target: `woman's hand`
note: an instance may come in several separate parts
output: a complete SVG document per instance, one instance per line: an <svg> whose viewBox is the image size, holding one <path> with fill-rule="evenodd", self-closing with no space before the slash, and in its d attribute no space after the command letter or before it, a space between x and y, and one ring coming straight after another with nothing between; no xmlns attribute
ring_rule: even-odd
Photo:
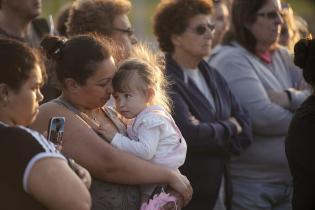
<svg viewBox="0 0 315 210"><path fill-rule="evenodd" d="M240 134L242 132L242 128L240 124L239 123L236 118L232 117L229 119L230 121L231 122L235 125L237 130L237 134Z"/></svg>
<svg viewBox="0 0 315 210"><path fill-rule="evenodd" d="M267 92L267 93L269 97L270 101L284 108L288 107L290 103L290 101L287 93L284 91L279 92L270 90L270 91Z"/></svg>
<svg viewBox="0 0 315 210"><path fill-rule="evenodd" d="M300 83L295 84L293 87L294 88L297 90L309 90L310 89L310 85L303 80L301 80ZM291 87L290 89L292 89Z"/></svg>
<svg viewBox="0 0 315 210"><path fill-rule="evenodd" d="M180 193L177 192L171 188L167 189L167 192L171 195L175 197L176 197L176 205L174 202L170 202L163 206L163 210L179 210L183 208L184 204L184 200Z"/></svg>
<svg viewBox="0 0 315 210"><path fill-rule="evenodd" d="M76 173L83 183L87 188L88 189L90 188L92 179L91 178L90 174L85 168L78 164L72 159L69 159L68 161L69 165L74 172Z"/></svg>
<svg viewBox="0 0 315 210"><path fill-rule="evenodd" d="M186 206L192 198L193 192L192 186L191 186L189 181L186 176L182 175L179 171L174 171L174 174L173 179L171 183L169 183L169 186L181 195L183 199L183 205L181 206Z"/></svg>

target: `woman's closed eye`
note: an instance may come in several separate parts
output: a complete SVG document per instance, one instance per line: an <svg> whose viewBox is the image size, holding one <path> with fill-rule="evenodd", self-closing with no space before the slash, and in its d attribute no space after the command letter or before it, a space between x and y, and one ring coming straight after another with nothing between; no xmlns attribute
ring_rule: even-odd
<svg viewBox="0 0 315 210"><path fill-rule="evenodd" d="M105 87L108 86L109 82L108 81L103 83L97 84L101 87Z"/></svg>

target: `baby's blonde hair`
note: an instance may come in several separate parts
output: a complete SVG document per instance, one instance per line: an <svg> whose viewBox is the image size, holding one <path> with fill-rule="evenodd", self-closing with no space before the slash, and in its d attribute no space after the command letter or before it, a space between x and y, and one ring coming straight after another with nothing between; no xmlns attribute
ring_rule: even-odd
<svg viewBox="0 0 315 210"><path fill-rule="evenodd" d="M164 73L165 66L164 61L163 55L159 52L153 53L153 51L149 49L149 46L144 44L137 44L133 49L129 57L118 65L118 70L115 75L112 82L113 86L114 92L124 92L136 87L131 87L131 82L135 77L139 78L142 82L142 84L138 83L136 88L144 93L146 93L147 88L152 88L155 93L150 102L150 105L161 105L166 111L171 112L171 103L167 93L168 82Z"/></svg>

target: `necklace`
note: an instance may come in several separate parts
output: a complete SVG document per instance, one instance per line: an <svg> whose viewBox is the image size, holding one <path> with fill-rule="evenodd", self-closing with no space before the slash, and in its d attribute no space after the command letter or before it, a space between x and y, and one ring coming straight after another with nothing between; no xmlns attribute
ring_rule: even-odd
<svg viewBox="0 0 315 210"><path fill-rule="evenodd" d="M91 117L95 122L96 120L96 115L94 111L92 111L91 113Z"/></svg>
<svg viewBox="0 0 315 210"><path fill-rule="evenodd" d="M95 109L97 110L92 110L88 112L85 112L80 110L69 101L62 96L61 96L54 100L58 103L60 103L76 114L80 116L83 114L88 118L94 121L95 122L97 122L96 117L96 113L94 112L98 112L99 108Z"/></svg>

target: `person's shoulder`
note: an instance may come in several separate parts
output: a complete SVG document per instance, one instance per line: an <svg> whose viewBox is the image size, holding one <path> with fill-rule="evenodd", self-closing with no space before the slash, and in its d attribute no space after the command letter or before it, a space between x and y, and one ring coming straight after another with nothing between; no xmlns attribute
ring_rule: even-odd
<svg viewBox="0 0 315 210"><path fill-rule="evenodd" d="M283 46L279 45L279 47L278 45L274 53L277 54L278 54L283 58L286 60L292 61L292 57L289 52L287 48Z"/></svg>
<svg viewBox="0 0 315 210"><path fill-rule="evenodd" d="M48 34L49 34L50 30L49 24L47 20L45 18L41 17L37 18L36 18L32 20L32 25L34 29L40 38L41 37L42 37Z"/></svg>
<svg viewBox="0 0 315 210"><path fill-rule="evenodd" d="M10 126L6 127L1 127L0 130L0 135L2 136L15 137L19 137L32 138L32 137L31 133L24 129L20 126Z"/></svg>
<svg viewBox="0 0 315 210"><path fill-rule="evenodd" d="M36 131L25 127L23 126L10 126L8 127L2 127L0 130L0 137L3 142L7 142L7 145L10 144L17 146L18 145L22 147L36 144L41 147L46 144L46 139L40 134ZM51 149L48 142L46 148L47 146L50 150Z"/></svg>
<svg viewBox="0 0 315 210"><path fill-rule="evenodd" d="M137 121L139 123L135 123L141 125L147 128L151 128L161 126L167 123L168 123L167 117L167 113L165 113L165 111L161 109L162 110L158 110L148 111L144 114L141 115Z"/></svg>
<svg viewBox="0 0 315 210"><path fill-rule="evenodd" d="M74 113L62 104L58 103L54 100L47 102L40 105L39 110L39 116L45 115L50 116L63 115L61 116L68 115L66 116L70 115L70 116L74 115Z"/></svg>
<svg viewBox="0 0 315 210"><path fill-rule="evenodd" d="M210 61L216 57L225 58L228 56L229 59L225 59L228 60L230 59L230 56L237 56L242 55L247 53L247 51L241 46L238 43L234 42L230 44L216 46L213 50L209 58L209 62Z"/></svg>

